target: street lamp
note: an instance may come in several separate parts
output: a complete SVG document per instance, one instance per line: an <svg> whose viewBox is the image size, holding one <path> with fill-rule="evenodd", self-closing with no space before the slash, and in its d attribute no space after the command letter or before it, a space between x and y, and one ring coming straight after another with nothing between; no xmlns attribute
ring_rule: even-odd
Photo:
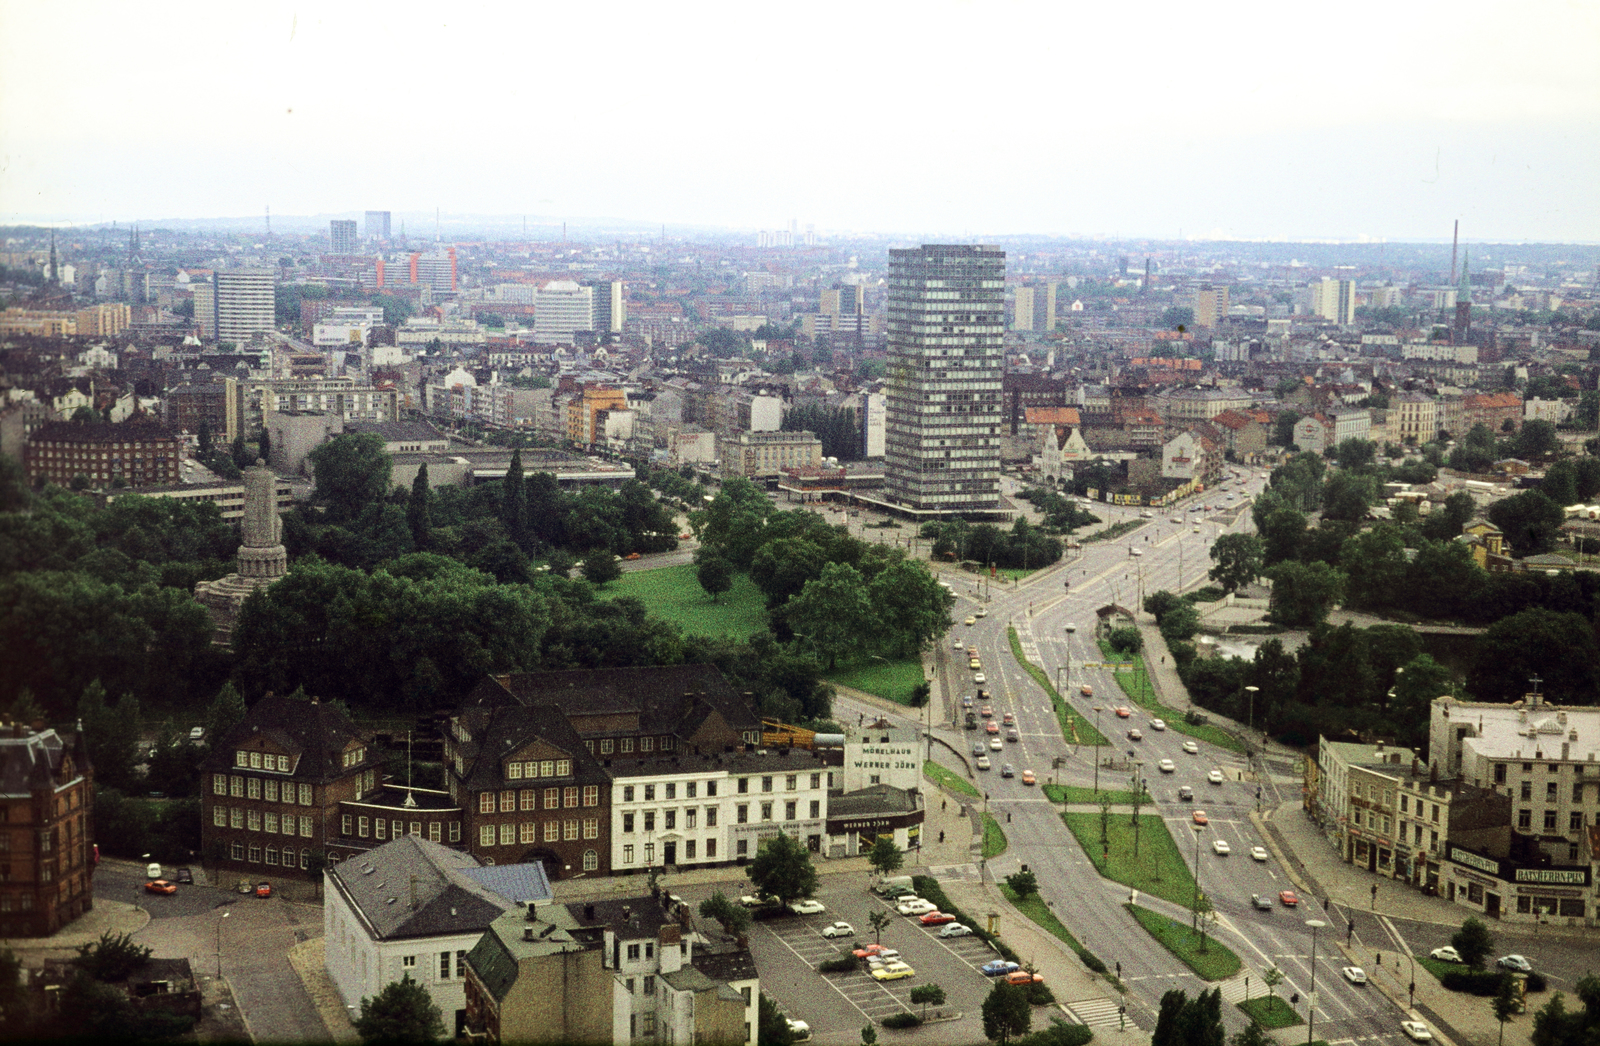
<svg viewBox="0 0 1600 1046"><path fill-rule="evenodd" d="M1134 764L1135 770L1133 777L1133 788L1134 810L1133 824L1135 841L1133 856L1137 859L1139 852L1139 831L1140 823L1139 810L1141 805L1139 801L1143 794L1142 777L1142 768L1145 763L1141 760L1136 760Z"/></svg>
<svg viewBox="0 0 1600 1046"><path fill-rule="evenodd" d="M1308 1005L1307 1023L1308 1029L1307 1046L1311 1044L1313 1039L1316 998L1316 944L1317 930L1328 925L1326 921L1319 919L1308 919L1304 924L1312 929L1311 967L1310 972L1310 993Z"/></svg>
<svg viewBox="0 0 1600 1046"><path fill-rule="evenodd" d="M1252 685L1248 685L1244 688L1249 696L1249 719L1248 723L1250 731L1253 733L1253 704L1256 693L1259 691L1259 687Z"/></svg>
<svg viewBox="0 0 1600 1046"><path fill-rule="evenodd" d="M1198 929L1199 912L1198 903L1200 892L1200 875L1201 871L1200 854L1200 839L1205 829L1204 825L1196 823L1191 825L1194 831L1195 851L1194 896L1192 908L1194 916L1194 929Z"/></svg>
<svg viewBox="0 0 1600 1046"><path fill-rule="evenodd" d="M1100 763L1100 758L1098 752L1103 735L1100 731L1100 713L1104 706L1100 705L1094 705L1093 709L1096 715L1096 719L1095 723L1097 732L1097 739L1095 745L1094 792L1098 795L1098 774Z"/></svg>
<svg viewBox="0 0 1600 1046"><path fill-rule="evenodd" d="M217 929L216 946L217 970L217 976L219 980L222 976L221 971L220 949L221 929L224 921L230 917L231 913L224 911L216 924Z"/></svg>

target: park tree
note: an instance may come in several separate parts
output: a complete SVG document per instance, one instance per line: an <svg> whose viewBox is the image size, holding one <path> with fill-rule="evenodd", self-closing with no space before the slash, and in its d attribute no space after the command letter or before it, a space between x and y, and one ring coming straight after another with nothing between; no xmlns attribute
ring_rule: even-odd
<svg viewBox="0 0 1600 1046"><path fill-rule="evenodd" d="M427 551L431 526L430 501L431 493L426 461L420 465L412 486L406 505L406 517L414 548L419 551Z"/></svg>
<svg viewBox="0 0 1600 1046"><path fill-rule="evenodd" d="M1270 966L1261 975L1262 982L1268 989L1270 997L1275 997L1275 988L1284 981L1285 976L1281 970L1275 966Z"/></svg>
<svg viewBox="0 0 1600 1046"><path fill-rule="evenodd" d="M1510 702L1524 695L1529 677L1542 676L1550 693L1563 695L1563 703L1592 704L1600 694L1600 647L1596 643L1593 626L1582 614L1533 607L1495 622L1476 640L1473 666L1468 676L1468 689L1481 700Z"/></svg>
<svg viewBox="0 0 1600 1046"><path fill-rule="evenodd" d="M703 917L715 919L721 924L725 932L737 937L747 932L752 920L751 914L748 910L732 901L720 891L716 891L699 905L699 914Z"/></svg>
<svg viewBox="0 0 1600 1046"><path fill-rule="evenodd" d="M77 719L82 725L86 747L95 770L98 784L130 791L138 787L134 768L138 761L137 751L141 720L138 702L131 694L126 694L113 706L108 703L105 689L97 678L85 688L77 706Z"/></svg>
<svg viewBox="0 0 1600 1046"><path fill-rule="evenodd" d="M1310 627L1322 622L1332 608L1342 597L1345 574L1323 562L1306 564L1295 562L1281 562L1266 572L1273 583L1270 616L1274 623L1290 627Z"/></svg>
<svg viewBox="0 0 1600 1046"><path fill-rule="evenodd" d="M1501 978L1499 990L1492 1001L1492 1012L1499 1026L1498 1046L1503 1046L1505 1026L1521 1007L1512 977L1506 975Z"/></svg>
<svg viewBox="0 0 1600 1046"><path fill-rule="evenodd" d="M810 897L816 888L818 877L809 852L797 839L785 833L779 833L776 837L761 845L747 869L747 876L760 893L778 898L781 903L787 905L801 898Z"/></svg>
<svg viewBox="0 0 1600 1046"><path fill-rule="evenodd" d="M995 984L980 1007L985 1037L999 1046L1005 1046L1009 1039L1026 1034L1031 1024L1031 1010L1026 991L1022 988L1008 983L1002 979Z"/></svg>
<svg viewBox="0 0 1600 1046"><path fill-rule="evenodd" d="M1377 445L1371 441L1355 437L1351 437L1339 442L1333 449L1333 456L1340 469L1353 471L1369 468L1375 463Z"/></svg>
<svg viewBox="0 0 1600 1046"><path fill-rule="evenodd" d="M1488 510L1488 519L1503 532L1506 542L1515 556L1522 557L1548 552L1553 546L1565 517L1562 507L1538 490L1528 490L1494 503Z"/></svg>
<svg viewBox="0 0 1600 1046"><path fill-rule="evenodd" d="M1036 875L1032 871L1022 870L1005 877L1005 884L1014 892L1019 900L1024 900L1038 891L1038 884Z"/></svg>
<svg viewBox="0 0 1600 1046"><path fill-rule="evenodd" d="M520 547L526 548L528 540L525 473L521 458L520 447L514 447L501 487L501 516L511 540Z"/></svg>
<svg viewBox="0 0 1600 1046"><path fill-rule="evenodd" d="M776 1002L763 991L759 996L758 1013L757 1046L791 1046L794 1036Z"/></svg>
<svg viewBox="0 0 1600 1046"><path fill-rule="evenodd" d="M328 520L336 524L356 520L368 506L382 501L389 493L392 465L381 437L373 433L339 435L313 450L308 457L313 467L314 485L313 500L326 507Z"/></svg>
<svg viewBox="0 0 1600 1046"><path fill-rule="evenodd" d="M753 557L749 573L750 578L763 593L769 610L777 608L802 591L806 583L819 577L830 559L826 550L815 541L799 536L775 538L763 544Z"/></svg>
<svg viewBox="0 0 1600 1046"><path fill-rule="evenodd" d="M1323 518L1357 523L1364 519L1368 511L1377 499L1378 489L1376 477L1346 470L1339 470L1330 475L1323 488Z"/></svg>
<svg viewBox="0 0 1600 1046"><path fill-rule="evenodd" d="M1191 1001L1182 989L1171 989L1163 995L1155 1029L1151 1039L1151 1046L1225 1046L1225 1030L1222 1024L1220 990L1204 991Z"/></svg>
<svg viewBox="0 0 1600 1046"><path fill-rule="evenodd" d="M891 836L883 835L877 837L868 855L871 868L881 876L887 876L903 867L904 854L895 844Z"/></svg>
<svg viewBox="0 0 1600 1046"><path fill-rule="evenodd" d="M224 736L246 716L247 708L244 699L232 682L228 680L221 688L207 709L205 721L205 742L212 747L221 744Z"/></svg>
<svg viewBox="0 0 1600 1046"><path fill-rule="evenodd" d="M1265 566L1299 558L1307 530L1306 514L1270 491L1258 496L1252 510L1255 526L1262 542L1262 558Z"/></svg>
<svg viewBox="0 0 1600 1046"><path fill-rule="evenodd" d="M1420 747L1426 744L1431 702L1441 696L1461 696L1461 689L1447 669L1428 654L1422 652L1406 663L1396 677L1388 709L1389 720L1401 728L1405 738L1399 742L1408 747Z"/></svg>
<svg viewBox="0 0 1600 1046"><path fill-rule="evenodd" d="M881 944L881 931L893 921L888 912L878 908L874 908L869 915L868 922L874 932L875 943Z"/></svg>
<svg viewBox="0 0 1600 1046"><path fill-rule="evenodd" d="M106 930L98 940L78 946L78 955L71 962L90 977L103 982L124 982L134 970L145 965L154 951L151 947L136 944L129 935Z"/></svg>
<svg viewBox="0 0 1600 1046"><path fill-rule="evenodd" d="M928 1005L941 1006L946 1002L946 994L943 988L935 982L914 987L910 994L910 1003L922 1005L922 1019L926 1019Z"/></svg>
<svg viewBox="0 0 1600 1046"><path fill-rule="evenodd" d="M1450 939L1451 945L1456 949L1464 964L1473 969L1481 969L1488 955L1494 950L1494 937L1485 923L1474 917L1468 917Z"/></svg>
<svg viewBox="0 0 1600 1046"><path fill-rule="evenodd" d="M1181 600L1162 616L1158 627L1162 636L1169 644L1188 641L1199 631L1200 623L1199 613L1193 604L1186 600Z"/></svg>
<svg viewBox="0 0 1600 1046"><path fill-rule="evenodd" d="M713 603L717 603L717 597L732 588L734 574L733 569L729 563L719 555L711 554L700 560L696 573L697 580L704 591L711 596Z"/></svg>
<svg viewBox="0 0 1600 1046"><path fill-rule="evenodd" d="M1350 606L1366 609L1389 607L1405 589L1404 580L1409 567L1402 535L1396 527L1384 523L1369 530L1360 532L1344 541L1339 554L1339 561L1346 572L1347 579L1345 597Z"/></svg>
<svg viewBox="0 0 1600 1046"><path fill-rule="evenodd" d="M883 626L877 610L870 601L865 580L859 570L847 564L828 564L819 578L808 583L800 594L792 598L784 609L783 619L792 632L808 636L829 669L842 661L848 661L863 653Z"/></svg>
<svg viewBox="0 0 1600 1046"><path fill-rule="evenodd" d="M1221 585L1226 593L1231 594L1248 585L1255 583L1264 565L1264 546L1261 538L1255 535L1233 533L1219 536L1212 545L1209 553L1215 564L1208 572L1209 579Z"/></svg>
<svg viewBox="0 0 1600 1046"><path fill-rule="evenodd" d="M621 577L622 571L614 553L604 547L591 550L584 561L583 577L593 585L602 586Z"/></svg>
<svg viewBox="0 0 1600 1046"><path fill-rule="evenodd" d="M423 986L406 975L399 981L387 984L376 996L362 998L359 1015L355 1022L355 1029L364 1042L386 1044L424 1044L437 1042L445 1037L445 1028L440 1009Z"/></svg>
<svg viewBox="0 0 1600 1046"><path fill-rule="evenodd" d="M1113 649L1130 656L1137 655L1142 648L1142 634L1137 627L1126 626L1113 629L1107 634L1107 641Z"/></svg>
<svg viewBox="0 0 1600 1046"><path fill-rule="evenodd" d="M1560 443L1553 423L1543 419L1534 419L1525 422L1515 438L1515 451L1517 456L1524 459L1535 460L1554 455L1560 450Z"/></svg>

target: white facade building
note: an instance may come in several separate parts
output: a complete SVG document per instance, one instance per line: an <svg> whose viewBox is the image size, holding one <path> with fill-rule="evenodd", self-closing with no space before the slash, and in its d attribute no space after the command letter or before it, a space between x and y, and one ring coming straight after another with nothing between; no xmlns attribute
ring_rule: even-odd
<svg viewBox="0 0 1600 1046"><path fill-rule="evenodd" d="M576 331L594 331L594 314L593 289L568 280L555 280L541 287L535 295L534 337L537 342L544 344L571 344Z"/></svg>
<svg viewBox="0 0 1600 1046"><path fill-rule="evenodd" d="M216 314L216 337L218 341L233 342L242 346L257 332L271 332L274 328L276 271L271 269L217 270L214 276L214 299Z"/></svg>

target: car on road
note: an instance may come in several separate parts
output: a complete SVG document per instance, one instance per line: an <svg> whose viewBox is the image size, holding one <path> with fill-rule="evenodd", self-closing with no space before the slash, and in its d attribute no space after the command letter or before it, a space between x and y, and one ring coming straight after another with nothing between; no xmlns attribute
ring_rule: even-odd
<svg viewBox="0 0 1600 1046"><path fill-rule="evenodd" d="M1129 557L1142 557L1142 550L1135 548L1129 548Z"/></svg>
<svg viewBox="0 0 1600 1046"><path fill-rule="evenodd" d="M974 757L981 756L985 753L985 745L981 742L975 742L972 746L972 754Z"/></svg>
<svg viewBox="0 0 1600 1046"><path fill-rule="evenodd" d="M1043 975L1038 973L1032 973L1022 970L1007 973L1004 977L1005 982L1012 985L1023 986L1035 983L1043 983L1044 979Z"/></svg>
<svg viewBox="0 0 1600 1046"><path fill-rule="evenodd" d="M1008 711L1003 714L1002 721L1004 725L1014 725L1016 721L1014 713Z"/></svg>
<svg viewBox="0 0 1600 1046"><path fill-rule="evenodd" d="M1255 909L1265 911L1269 911L1273 910L1273 905L1272 901L1269 897L1258 894L1251 894L1251 903Z"/></svg>
<svg viewBox="0 0 1600 1046"><path fill-rule="evenodd" d="M955 916L950 914L935 911L927 913L920 917L919 922L925 926L931 926L944 925L955 921Z"/></svg>
<svg viewBox="0 0 1600 1046"><path fill-rule="evenodd" d="M1209 819L1205 810L1196 809L1192 813L1192 819L1195 824L1200 825L1209 825Z"/></svg>
<svg viewBox="0 0 1600 1046"><path fill-rule="evenodd" d="M159 879L163 878L163 871L160 863L152 862L147 865L146 872L146 876L151 879Z"/></svg>
<svg viewBox="0 0 1600 1046"><path fill-rule="evenodd" d="M999 727L997 723L990 719L984 726L985 732L991 735L999 735Z"/></svg>
<svg viewBox="0 0 1600 1046"><path fill-rule="evenodd" d="M937 936L944 938L952 938L965 936L969 936L973 932L971 928L963 924L953 922L943 926Z"/></svg>
<svg viewBox="0 0 1600 1046"><path fill-rule="evenodd" d="M979 972L987 976L1001 976L1019 970L1020 966L1017 962L1006 960L992 960L979 967Z"/></svg>
<svg viewBox="0 0 1600 1046"><path fill-rule="evenodd" d="M1155 718L1150 721L1149 725L1152 730L1159 731L1165 731L1167 728L1165 721L1159 718Z"/></svg>
<svg viewBox="0 0 1600 1046"><path fill-rule="evenodd" d="M1132 728L1127 731L1127 739L1134 741L1142 741L1143 736L1142 732L1137 728Z"/></svg>
<svg viewBox="0 0 1600 1046"><path fill-rule="evenodd" d="M1201 528L1198 524L1192 527L1192 532L1197 534L1201 532Z"/></svg>
<svg viewBox="0 0 1600 1046"><path fill-rule="evenodd" d="M1008 763L1003 763L1000 770L1002 778L1010 778L1016 776L1012 765Z"/></svg>
<svg viewBox="0 0 1600 1046"><path fill-rule="evenodd" d="M1281 904L1287 907L1297 907L1299 903L1299 899L1295 892L1291 890L1285 890L1278 893L1278 898Z"/></svg>
<svg viewBox="0 0 1600 1046"><path fill-rule="evenodd" d="M170 895L177 892L177 887L175 883L162 879L155 879L146 883L144 889L150 893L165 895Z"/></svg>
<svg viewBox="0 0 1600 1046"><path fill-rule="evenodd" d="M987 610L984 608L979 608L974 612L976 617L982 618L987 616Z"/></svg>
<svg viewBox="0 0 1600 1046"><path fill-rule="evenodd" d="M1183 801L1193 801L1194 795L1192 787L1188 786L1180 786L1178 794L1179 799Z"/></svg>
<svg viewBox="0 0 1600 1046"><path fill-rule="evenodd" d="M1176 768L1174 762L1169 759L1162 759L1157 763L1158 769L1162 773L1174 773Z"/></svg>
<svg viewBox="0 0 1600 1046"><path fill-rule="evenodd" d="M989 757L985 754L978 757L975 764L976 768L980 770L990 770L992 765Z"/></svg>
<svg viewBox="0 0 1600 1046"><path fill-rule="evenodd" d="M965 620L964 625L971 626L975 625L976 621L976 617L969 615Z"/></svg>
<svg viewBox="0 0 1600 1046"><path fill-rule="evenodd" d="M1353 966L1341 967L1341 974L1351 983L1355 985L1365 985L1368 980L1367 976L1362 968Z"/></svg>
<svg viewBox="0 0 1600 1046"><path fill-rule="evenodd" d="M181 867L177 869L175 880L180 884L192 885L194 881L192 873L190 869L186 867Z"/></svg>
<svg viewBox="0 0 1600 1046"><path fill-rule="evenodd" d="M804 915L819 914L826 910L825 905L821 902L814 899L807 899L790 904L790 909L797 915Z"/></svg>
<svg viewBox="0 0 1600 1046"><path fill-rule="evenodd" d="M958 650L963 650L963 642L960 638L955 638L953 645L953 649Z"/></svg>
<svg viewBox="0 0 1600 1046"><path fill-rule="evenodd" d="M1178 517L1172 517L1170 521L1175 524L1182 524L1183 520Z"/></svg>
<svg viewBox="0 0 1600 1046"><path fill-rule="evenodd" d="M1219 838L1213 841L1212 848L1216 854L1224 856L1231 854L1231 847L1227 841Z"/></svg>
<svg viewBox="0 0 1600 1046"><path fill-rule="evenodd" d="M1401 1021L1400 1026L1403 1033L1414 1042L1433 1041L1433 1036L1425 1024L1418 1021Z"/></svg>
<svg viewBox="0 0 1600 1046"><path fill-rule="evenodd" d="M881 968L872 971L872 977L880 982L885 981L909 978L915 975L915 969L901 961L888 964Z"/></svg>
<svg viewBox="0 0 1600 1046"><path fill-rule="evenodd" d="M1439 948L1433 949L1430 953L1430 957L1437 960L1446 961L1456 963L1461 963L1462 959L1457 949L1452 946L1444 946Z"/></svg>
<svg viewBox="0 0 1600 1046"><path fill-rule="evenodd" d="M1144 519L1152 519L1154 514L1148 511L1143 511L1139 514L1139 518Z"/></svg>
<svg viewBox="0 0 1600 1046"><path fill-rule="evenodd" d="M992 751L1000 751L1003 747L1003 741L997 736L990 738L989 746Z"/></svg>
<svg viewBox="0 0 1600 1046"><path fill-rule="evenodd" d="M835 938L849 936L855 936L856 932L852 925L842 920L831 924L821 930L821 935L826 938Z"/></svg>
<svg viewBox="0 0 1600 1046"><path fill-rule="evenodd" d="M1093 690L1092 686L1085 684L1080 687L1080 692L1083 697L1093 697Z"/></svg>
<svg viewBox="0 0 1600 1046"><path fill-rule="evenodd" d="M1263 847L1258 845L1251 848L1250 855L1253 860L1260 862L1265 862L1269 860L1269 855L1267 850Z"/></svg>
<svg viewBox="0 0 1600 1046"><path fill-rule="evenodd" d="M1207 773L1207 781L1214 785L1220 785L1224 783L1223 775L1221 769L1213 769Z"/></svg>
<svg viewBox="0 0 1600 1046"><path fill-rule="evenodd" d="M976 672L973 677L974 682L978 684L983 684L986 682L986 678L985 674L981 672Z"/></svg>
<svg viewBox="0 0 1600 1046"><path fill-rule="evenodd" d="M1199 749L1196 742L1191 740L1183 742L1182 747L1182 751L1188 754L1198 754Z"/></svg>
<svg viewBox="0 0 1600 1046"><path fill-rule="evenodd" d="M983 718L991 718L993 714L992 706L986 704L981 707L980 714Z"/></svg>
<svg viewBox="0 0 1600 1046"><path fill-rule="evenodd" d="M256 887L254 893L259 898L270 898L272 895L272 887L270 882L262 881Z"/></svg>
<svg viewBox="0 0 1600 1046"><path fill-rule="evenodd" d="M970 695L962 695L962 707L969 710L974 707L973 697Z"/></svg>
<svg viewBox="0 0 1600 1046"><path fill-rule="evenodd" d="M1036 778L1033 770L1024 770L1021 776L1021 780L1024 785L1032 786L1036 784Z"/></svg>
<svg viewBox="0 0 1600 1046"><path fill-rule="evenodd" d="M1125 706L1118 706L1113 709L1116 715L1120 718L1129 718L1131 715L1131 710Z"/></svg>
<svg viewBox="0 0 1600 1046"><path fill-rule="evenodd" d="M1496 960L1496 966L1500 968L1525 973L1532 972L1533 968L1532 963L1523 956L1511 953Z"/></svg>
<svg viewBox="0 0 1600 1046"><path fill-rule="evenodd" d="M812 1037L812 1031L806 1021L784 1018L790 1035L790 1041L795 1044L809 1042Z"/></svg>
<svg viewBox="0 0 1600 1046"><path fill-rule="evenodd" d="M1015 727L1007 728L1005 735L1007 742L1014 743L1020 742L1020 735L1018 731Z"/></svg>

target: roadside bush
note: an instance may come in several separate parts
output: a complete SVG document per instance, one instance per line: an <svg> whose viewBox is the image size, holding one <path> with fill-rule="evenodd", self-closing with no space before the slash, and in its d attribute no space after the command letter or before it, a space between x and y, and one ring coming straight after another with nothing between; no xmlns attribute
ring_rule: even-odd
<svg viewBox="0 0 1600 1046"><path fill-rule="evenodd" d="M908 1028L915 1027L923 1023L922 1018L917 1015L907 1011L903 1011L883 1018L880 1023L884 1028Z"/></svg>
<svg viewBox="0 0 1600 1046"><path fill-rule="evenodd" d="M1091 970L1102 975L1107 975L1109 971L1106 965L1096 955L1084 948L1079 948L1077 953L1081 961Z"/></svg>
<svg viewBox="0 0 1600 1046"><path fill-rule="evenodd" d="M1092 1029L1086 1026L1070 1024L1058 1018L1053 1018L1049 1027L1013 1040L1013 1046L1085 1046L1093 1037Z"/></svg>
<svg viewBox="0 0 1600 1046"><path fill-rule="evenodd" d="M816 967L817 971L823 973L849 972L858 968L859 964L853 955L846 953L841 953L838 957L824 961Z"/></svg>
<svg viewBox="0 0 1600 1046"><path fill-rule="evenodd" d="M1442 986L1448 990L1462 992L1478 996L1487 997L1495 996L1499 993L1502 980L1508 975L1494 972L1467 972L1453 971L1445 974L1440 978Z"/></svg>
<svg viewBox="0 0 1600 1046"><path fill-rule="evenodd" d="M1525 989L1528 992L1542 992L1547 990L1547 981L1543 974L1536 972L1532 972L1527 975Z"/></svg>
<svg viewBox="0 0 1600 1046"><path fill-rule="evenodd" d="M1038 1006L1043 1005L1049 1005L1055 1002L1055 997L1049 987L1045 983L1036 982L1028 986L1027 993L1028 1002L1032 1005Z"/></svg>
<svg viewBox="0 0 1600 1046"><path fill-rule="evenodd" d="M1216 602L1224 598L1225 592L1220 586L1208 585L1187 594L1184 598L1194 603L1203 602Z"/></svg>

